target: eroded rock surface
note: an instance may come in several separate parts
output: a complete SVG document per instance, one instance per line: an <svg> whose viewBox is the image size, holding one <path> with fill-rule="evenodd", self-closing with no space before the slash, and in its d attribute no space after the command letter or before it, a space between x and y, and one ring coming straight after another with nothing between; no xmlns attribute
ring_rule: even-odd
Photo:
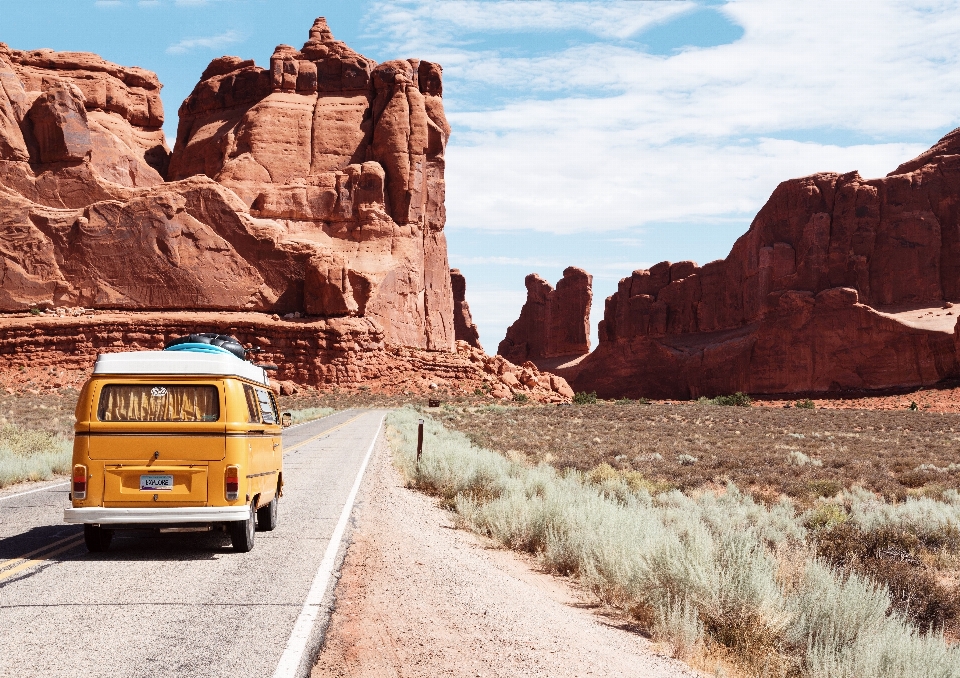
<svg viewBox="0 0 960 678"><path fill-rule="evenodd" d="M589 317L592 298L592 276L585 271L575 267L567 267L555 290L546 280L535 274L530 274L525 279L527 298L517 321L508 328L505 339L498 345L498 354L515 363L553 358L582 356L590 351L590 324Z"/></svg>
<svg viewBox="0 0 960 678"><path fill-rule="evenodd" d="M581 362L576 373L568 373L577 390L596 391L599 395L685 398L741 391L756 393L822 392L928 385L959 373L955 328L924 328L889 312L937 308L960 297L960 131L953 131L930 150L884 178L865 180L855 172L844 174L824 173L782 182L725 259L698 266L692 262L661 263L621 280L617 292L607 299L596 351Z"/></svg>
<svg viewBox="0 0 960 678"><path fill-rule="evenodd" d="M450 273L454 304L454 324L456 340L465 342L471 346L482 350L479 340L479 331L472 318L469 307L465 297L466 293L466 279L458 269L451 269Z"/></svg>
<svg viewBox="0 0 960 678"><path fill-rule="evenodd" d="M335 40L322 17L315 22L302 49L279 45L267 70L239 57L214 58L181 108L177 139L172 155L164 145L159 83L154 73L112 64L92 54L12 50L0 44L0 311L72 306L134 310L239 310L284 314L297 312L325 318L354 317L372 320L389 344L452 351L455 339L452 292L444 231L444 152L450 129L443 112L441 67L415 59L377 64Z"/></svg>

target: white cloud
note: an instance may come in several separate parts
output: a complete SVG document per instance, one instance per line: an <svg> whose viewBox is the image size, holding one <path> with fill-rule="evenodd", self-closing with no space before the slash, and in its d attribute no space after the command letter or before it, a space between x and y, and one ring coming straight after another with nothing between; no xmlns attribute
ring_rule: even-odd
<svg viewBox="0 0 960 678"><path fill-rule="evenodd" d="M199 48L210 50L216 50L227 45L243 41L243 36L235 30L229 30L221 34L213 36L184 39L176 43L169 46L165 51L170 54L184 54Z"/></svg>
<svg viewBox="0 0 960 678"><path fill-rule="evenodd" d="M719 9L745 30L741 40L714 48L687 48L670 57L648 54L624 38L692 7L691 3L587 2L405 2L381 2L368 16L399 52L438 61L444 66L445 97L454 131L447 157L447 205L450 224L498 230L526 228L556 232L611 230L672 221L749 221L780 181L818 171L860 171L865 178L883 175L929 146L943 129L960 123L960 53L954 37L960 32L960 7L953 3L730 2ZM496 40L472 47L473 32L496 36L520 30L561 31L570 27L593 34L596 39L538 55L496 48Z"/></svg>

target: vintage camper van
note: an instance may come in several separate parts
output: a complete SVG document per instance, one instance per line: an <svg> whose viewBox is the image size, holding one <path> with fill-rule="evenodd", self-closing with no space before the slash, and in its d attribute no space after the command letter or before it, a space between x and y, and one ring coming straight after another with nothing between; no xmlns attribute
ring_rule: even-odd
<svg viewBox="0 0 960 678"><path fill-rule="evenodd" d="M72 508L65 509L65 522L82 524L89 551L105 551L117 529L221 529L229 532L234 549L247 553L254 545L255 530L273 530L278 521L278 504L283 485L281 425L289 422L289 414L282 421L264 369L217 345L185 342L164 350L103 354L97 360L91 379L83 387L77 405L71 493Z"/></svg>

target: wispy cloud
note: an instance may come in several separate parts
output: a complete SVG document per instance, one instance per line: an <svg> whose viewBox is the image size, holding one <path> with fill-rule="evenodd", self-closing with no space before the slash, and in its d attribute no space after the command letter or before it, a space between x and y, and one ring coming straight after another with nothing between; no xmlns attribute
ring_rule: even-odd
<svg viewBox="0 0 960 678"><path fill-rule="evenodd" d="M234 30L229 30L218 35L212 36L183 39L176 43L169 46L165 51L170 54L185 54L197 49L217 50L227 45L241 42L244 38L240 33Z"/></svg>
<svg viewBox="0 0 960 678"><path fill-rule="evenodd" d="M749 221L780 181L818 171L859 171L866 177L881 176L929 146L944 129L960 124L960 54L954 37L960 32L960 6L934 0L919 3L873 2L866 14L861 4L818 1L803 3L728 2L715 10L744 29L739 40L715 47L682 49L669 56L647 53L635 36L697 7L690 2L440 2L380 2L368 16L377 31L403 53L438 61L444 66L445 100L454 130L447 156L448 216L451 224L496 230L531 229L563 233L626 229L673 221ZM564 36L573 29L594 38L556 42L556 49L538 51L498 47L497 37L524 30Z"/></svg>

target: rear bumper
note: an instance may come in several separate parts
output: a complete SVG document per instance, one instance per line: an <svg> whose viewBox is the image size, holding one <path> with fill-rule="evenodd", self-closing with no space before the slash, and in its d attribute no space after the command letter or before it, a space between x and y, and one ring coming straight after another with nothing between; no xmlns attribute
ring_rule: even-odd
<svg viewBox="0 0 960 678"><path fill-rule="evenodd" d="M64 510L64 522L76 524L122 524L139 525L230 522L248 520L250 513L249 505L227 507L145 508L104 508L100 507L80 508L69 508Z"/></svg>

